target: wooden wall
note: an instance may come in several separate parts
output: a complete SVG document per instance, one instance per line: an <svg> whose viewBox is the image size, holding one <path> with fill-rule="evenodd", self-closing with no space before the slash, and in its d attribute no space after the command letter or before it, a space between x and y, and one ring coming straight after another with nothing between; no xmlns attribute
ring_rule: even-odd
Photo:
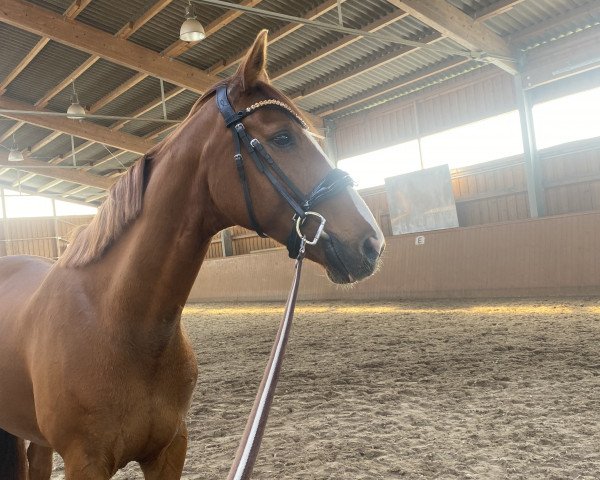
<svg viewBox="0 0 600 480"><path fill-rule="evenodd" d="M304 265L299 299L314 301L400 300L410 298L483 298L552 295L598 295L600 291L600 249L597 242L600 237L600 212L530 219L424 233L425 245L416 245L415 235L389 236L381 270L376 275L349 289L333 285L326 278L321 267L308 260ZM284 251L270 251L259 254L211 261L205 263L192 290L189 301L283 301L286 297L293 273L293 263Z"/></svg>
<svg viewBox="0 0 600 480"><path fill-rule="evenodd" d="M87 225L93 217L89 216L66 216L68 217L18 218L0 220L0 256L25 254L42 256L55 259L63 252L72 233L79 225Z"/></svg>

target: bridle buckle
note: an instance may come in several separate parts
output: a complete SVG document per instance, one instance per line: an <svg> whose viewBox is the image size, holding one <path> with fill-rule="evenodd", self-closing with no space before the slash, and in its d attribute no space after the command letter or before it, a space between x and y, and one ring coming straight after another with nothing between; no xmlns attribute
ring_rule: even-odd
<svg viewBox="0 0 600 480"><path fill-rule="evenodd" d="M306 245L316 245L320 238L324 230L326 219L322 215L317 212L311 211L306 211L304 217L298 216L296 220L296 231L298 235ZM311 240L307 239L305 235L301 232L301 227L305 221L308 216L313 216L317 218L320 223L318 228L313 239Z"/></svg>

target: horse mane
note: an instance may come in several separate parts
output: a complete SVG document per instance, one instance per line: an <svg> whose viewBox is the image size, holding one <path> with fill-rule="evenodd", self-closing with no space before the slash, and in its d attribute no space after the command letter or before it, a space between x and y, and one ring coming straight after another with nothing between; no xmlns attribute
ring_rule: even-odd
<svg viewBox="0 0 600 480"><path fill-rule="evenodd" d="M100 259L111 246L141 214L145 187L147 183L149 174L149 168L147 164L151 161L152 155L148 153L134 164L110 189L107 199L100 206L96 215L88 226L79 230L74 236L73 240L59 260L60 265L70 267L80 267L88 265ZM301 112L288 97L266 82L257 82L256 89L267 98L281 101L289 105L296 115L305 120ZM186 118L178 128L183 128L187 122L199 109L207 98L211 96L221 85L228 85L231 79L226 79L215 85L207 91L195 102ZM151 150L157 151L160 143Z"/></svg>
<svg viewBox="0 0 600 480"><path fill-rule="evenodd" d="M59 260L60 265L71 267L81 267L97 261L105 252L123 233L132 222L139 217L142 210L145 181L146 164L149 160L148 154L140 159L110 188L108 197L99 208L97 213L89 225L77 233L74 239Z"/></svg>

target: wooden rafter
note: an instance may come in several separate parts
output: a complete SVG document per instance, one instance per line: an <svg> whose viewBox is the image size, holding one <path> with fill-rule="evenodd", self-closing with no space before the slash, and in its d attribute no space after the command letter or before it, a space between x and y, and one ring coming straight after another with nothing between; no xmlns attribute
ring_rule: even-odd
<svg viewBox="0 0 600 480"><path fill-rule="evenodd" d="M162 101L162 98L158 98L149 102L135 111L128 116L133 117L139 117L143 115L157 107L161 105ZM172 90L165 93L165 102L184 92L185 88L177 87ZM130 121L128 120L122 120L117 122L109 127L112 130L118 130Z"/></svg>
<svg viewBox="0 0 600 480"><path fill-rule="evenodd" d="M57 85L49 90L44 96L34 104L39 107L45 107L53 97L57 95L65 88L95 64L101 57L96 55L92 55L78 67L66 78ZM173 0L160 0L151 7L139 18L135 22L130 22L118 31L115 36L119 38L125 39L134 34L140 28L163 9L170 4Z"/></svg>
<svg viewBox="0 0 600 480"><path fill-rule="evenodd" d="M144 73L138 73L129 80L99 100L90 107L90 112L93 113L109 103L126 91L145 79L148 75ZM225 14L214 21L205 28L206 35L209 36L233 21L238 18L241 12L230 11ZM193 47L196 43L184 42L178 40L161 52L161 55L173 58ZM126 38L131 35L134 31L140 28L143 24L139 24L130 33L116 34L122 38ZM156 3L160 4L164 4L172 2L172 0L168 1L164 0ZM260 0L253 0L247 4L258 4ZM127 26L121 31L125 32ZM214 82L218 81L215 76ZM146 22L152 18L148 17Z"/></svg>
<svg viewBox="0 0 600 480"><path fill-rule="evenodd" d="M42 37L32 49L28 53L25 57L6 77L0 84L0 95L6 91L6 87L24 70L45 46L51 39L47 37ZM66 10L63 14L63 17L69 19L75 19L87 6L91 0L75 0Z"/></svg>
<svg viewBox="0 0 600 480"><path fill-rule="evenodd" d="M142 73L137 73L114 90L110 92L93 104L89 108L90 113L95 113L103 107L111 102L119 96L133 87L145 79L148 76Z"/></svg>
<svg viewBox="0 0 600 480"><path fill-rule="evenodd" d="M39 35L44 35L54 40L91 54L96 55L123 66L135 69L143 73L157 77L199 93L203 92L215 83L216 77L207 74L198 69L182 63L176 63L151 50L145 48L121 38L117 38L103 31L63 17L54 13L21 0L4 0L0 6L0 21Z"/></svg>
<svg viewBox="0 0 600 480"><path fill-rule="evenodd" d="M84 73L96 63L100 58L96 56L91 56L72 72L70 76L64 79L58 84L50 89L46 94L35 103L35 106L43 108L57 95L64 89L70 85L73 81Z"/></svg>
<svg viewBox="0 0 600 480"><path fill-rule="evenodd" d="M245 54L245 50L234 56L217 63L208 68L207 72L214 74L220 73L241 62ZM307 13L307 14L302 17L307 20L314 20L337 7L338 0L328 0ZM270 45L282 39L300 29L304 25L290 23L279 30L269 35L268 40L268 44ZM347 0L342 0L343 2Z"/></svg>
<svg viewBox="0 0 600 480"><path fill-rule="evenodd" d="M3 94L6 90L7 86L23 71L46 45L50 39L42 37L36 44L19 63L0 83L0 94Z"/></svg>
<svg viewBox="0 0 600 480"><path fill-rule="evenodd" d="M277 80L325 57L343 48L347 48L354 43L363 39L365 37L352 35L346 35L340 39L320 49L277 71L270 75L272 80ZM407 16L408 14L399 10L395 10L384 17L373 22L366 26L363 30L370 33L374 33Z"/></svg>
<svg viewBox="0 0 600 480"><path fill-rule="evenodd" d="M9 114L5 113L4 115L19 121L23 121L46 129L55 130L84 139L143 154L152 147L154 143L135 136L121 132L113 131L105 127L86 121L74 121L64 117L60 117L20 114ZM35 107L4 97L0 97L0 108L11 110L25 110L36 111Z"/></svg>
<svg viewBox="0 0 600 480"><path fill-rule="evenodd" d="M75 0L66 10L63 14L66 18L74 18L80 14L91 2L91 0Z"/></svg>
<svg viewBox="0 0 600 480"><path fill-rule="evenodd" d="M412 16L473 52L480 52L507 58L503 59L490 57L490 61L499 67L513 75L517 73L517 67L515 62L507 59L513 58L513 52L505 40L490 30L480 22L475 22L471 17L449 3L445 0L387 0L393 5L407 12Z"/></svg>
<svg viewBox="0 0 600 480"><path fill-rule="evenodd" d="M46 176L68 181L77 184L85 185L102 189L107 189L115 182L111 179L75 169L68 169L57 167L48 166L46 162L29 159L24 160L17 165L8 162L8 154L4 152L0 152L0 167L5 168L17 168L22 171L33 172Z"/></svg>
<svg viewBox="0 0 600 480"><path fill-rule="evenodd" d="M525 0L497 0L497 1L475 12L474 17L476 21L481 22L489 19L499 15L505 13L524 1Z"/></svg>
<svg viewBox="0 0 600 480"><path fill-rule="evenodd" d="M317 81L290 95L292 99L301 99L320 92L344 82L349 81L358 76L397 60L417 50L420 47L413 47L403 46L392 49L388 52L378 57L373 58L364 63L353 64L332 76L326 81ZM422 43L430 44L435 42L442 38L438 31L425 38L421 39Z"/></svg>
<svg viewBox="0 0 600 480"><path fill-rule="evenodd" d="M26 122L19 121L10 127L7 131L0 135L0 142L3 142L8 139L20 128L25 125Z"/></svg>
<svg viewBox="0 0 600 480"><path fill-rule="evenodd" d="M443 61L418 71L413 74L403 77L399 81L385 84L381 86L368 90L362 94L354 96L326 107L321 108L317 111L321 115L328 115L345 110L376 99L384 95L393 93L396 91L410 89L411 86L420 84L424 81L430 78L443 73L446 71L464 64L468 63L469 59L460 58Z"/></svg>
<svg viewBox="0 0 600 480"><path fill-rule="evenodd" d="M596 2L586 4L576 8L572 9L567 12L538 23L533 24L532 26L528 27L509 37L510 44L520 45L525 44L530 38L541 34L544 32L552 30L561 25L569 25L577 22L581 19L589 16L593 17L600 14L600 3Z"/></svg>
<svg viewBox="0 0 600 480"><path fill-rule="evenodd" d="M120 30L117 34L120 38L127 38L141 28L165 8L173 2L173 0L157 0L154 4L147 8L143 14L135 20L130 22Z"/></svg>

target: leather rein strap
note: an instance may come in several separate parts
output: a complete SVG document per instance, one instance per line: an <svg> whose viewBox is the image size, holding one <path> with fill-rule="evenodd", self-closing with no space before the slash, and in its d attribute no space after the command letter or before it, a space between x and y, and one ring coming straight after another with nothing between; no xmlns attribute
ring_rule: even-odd
<svg viewBox="0 0 600 480"><path fill-rule="evenodd" d="M294 313L300 280L301 271L306 245L315 245L323 232L326 220L322 215L312 210L317 204L351 186L353 182L348 174L338 169L332 169L313 189L308 195L304 195L276 163L258 139L250 137L242 122L244 118L261 108L276 108L289 116L306 129L306 124L289 106L278 100L266 100L255 104L239 112L235 112L227 96L227 86L220 86L216 92L216 101L226 125L232 133L234 145L234 159L242 187L251 227L262 237L266 236L256 217L242 153L242 146L247 151L259 172L265 175L273 187L288 204L294 212L292 229L287 242L289 256L296 259L294 280L287 300L284 314L253 406L245 428L244 433L228 476L228 480L249 480L259 450L280 371ZM301 229L304 222L309 215L317 219L320 223L312 240L306 238Z"/></svg>
<svg viewBox="0 0 600 480"><path fill-rule="evenodd" d="M267 420L280 372L286 347L290 332L295 308L301 273L302 263L304 256L304 240L302 240L299 255L295 264L295 273L293 281L288 297L283 318L280 324L269 359L264 372L258 391L233 463L226 480L249 480L256 459L258 455Z"/></svg>

